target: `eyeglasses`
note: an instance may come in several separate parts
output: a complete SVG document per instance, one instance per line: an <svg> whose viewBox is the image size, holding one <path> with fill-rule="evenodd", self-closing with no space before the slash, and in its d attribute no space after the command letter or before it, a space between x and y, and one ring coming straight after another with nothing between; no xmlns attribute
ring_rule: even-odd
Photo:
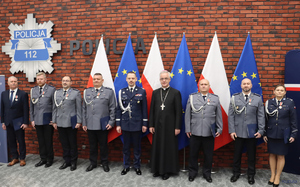
<svg viewBox="0 0 300 187"><path fill-rule="evenodd" d="M169 80L169 78L160 78L161 81L165 80Z"/></svg>

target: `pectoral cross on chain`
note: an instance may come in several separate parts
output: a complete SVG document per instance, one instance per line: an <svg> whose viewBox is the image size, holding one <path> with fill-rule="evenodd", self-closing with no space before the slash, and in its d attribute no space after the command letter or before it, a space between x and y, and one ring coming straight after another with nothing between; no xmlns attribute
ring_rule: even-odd
<svg viewBox="0 0 300 187"><path fill-rule="evenodd" d="M163 102L161 106L160 106L163 111L165 107L164 103Z"/></svg>

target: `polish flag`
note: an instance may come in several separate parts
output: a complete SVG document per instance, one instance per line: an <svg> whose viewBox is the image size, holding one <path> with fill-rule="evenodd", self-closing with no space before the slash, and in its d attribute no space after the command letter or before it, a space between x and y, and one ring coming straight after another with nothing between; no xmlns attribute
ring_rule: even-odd
<svg viewBox="0 0 300 187"><path fill-rule="evenodd" d="M148 57L143 73L142 78L141 77L143 88L145 89L147 96L148 116L149 116L152 94L153 90L160 88L161 86L159 79L159 73L164 70L163 64L159 47L157 39L156 32L154 37L150 51ZM150 132L147 136L151 144L152 144L152 135Z"/></svg>
<svg viewBox="0 0 300 187"><path fill-rule="evenodd" d="M228 129L228 113L230 102L230 92L228 84L227 76L225 70L219 45L218 40L216 32L212 41L210 49L199 81L202 79L207 79L210 84L210 88L209 92L218 95L220 101L222 113L223 125L223 130L221 135L215 139L215 143L214 150L215 150L227 144L232 141L229 134Z"/></svg>
<svg viewBox="0 0 300 187"><path fill-rule="evenodd" d="M88 81L87 88L92 87L93 87L93 77L95 73L101 73L104 79L103 86L111 88L114 90L115 90L114 83L113 85L113 80L111 74L105 49L103 39L103 34L100 40L95 58ZM108 138L108 142L112 141L120 135L119 132L118 134L115 127L109 131Z"/></svg>

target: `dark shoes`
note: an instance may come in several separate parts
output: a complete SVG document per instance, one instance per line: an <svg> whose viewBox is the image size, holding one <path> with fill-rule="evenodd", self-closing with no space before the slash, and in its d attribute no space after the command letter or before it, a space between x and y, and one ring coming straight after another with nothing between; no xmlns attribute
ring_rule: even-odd
<svg viewBox="0 0 300 187"><path fill-rule="evenodd" d="M45 165L45 168L47 168L51 166L52 166L53 162L51 161L47 161Z"/></svg>
<svg viewBox="0 0 300 187"><path fill-rule="evenodd" d="M196 177L190 176L189 176L188 180L191 182L193 182L195 178Z"/></svg>
<svg viewBox="0 0 300 187"><path fill-rule="evenodd" d="M129 168L124 168L121 173L121 175L126 175L127 173L128 171L129 173L130 168L128 167Z"/></svg>
<svg viewBox="0 0 300 187"><path fill-rule="evenodd" d="M77 169L77 164L75 163L71 163L71 165L70 170L73 171Z"/></svg>
<svg viewBox="0 0 300 187"><path fill-rule="evenodd" d="M138 168L136 168L135 171L137 175L142 175L142 173L140 169Z"/></svg>
<svg viewBox="0 0 300 187"><path fill-rule="evenodd" d="M238 180L240 175L233 175L230 180L232 182L236 182Z"/></svg>
<svg viewBox="0 0 300 187"><path fill-rule="evenodd" d="M272 182L268 181L268 185L274 185L274 182Z"/></svg>
<svg viewBox="0 0 300 187"><path fill-rule="evenodd" d="M103 168L104 172L109 172L110 170L109 166L107 165L103 165Z"/></svg>
<svg viewBox="0 0 300 187"><path fill-rule="evenodd" d="M211 176L203 176L205 180L206 178L206 180L208 183L212 183L212 179Z"/></svg>
<svg viewBox="0 0 300 187"><path fill-rule="evenodd" d="M162 179L165 180L167 180L169 178L169 174L166 173L162 175Z"/></svg>
<svg viewBox="0 0 300 187"><path fill-rule="evenodd" d="M153 177L159 177L161 175L157 172L156 171L153 175Z"/></svg>
<svg viewBox="0 0 300 187"><path fill-rule="evenodd" d="M254 176L250 175L252 176L248 176L248 182L251 186L252 185L255 183Z"/></svg>
<svg viewBox="0 0 300 187"><path fill-rule="evenodd" d="M69 163L68 164L65 162L64 161L63 165L60 166L59 169L62 170L72 165Z"/></svg>
<svg viewBox="0 0 300 187"><path fill-rule="evenodd" d="M95 166L91 164L90 164L86 170L86 172L92 171L93 169L97 167L98 166Z"/></svg>
<svg viewBox="0 0 300 187"><path fill-rule="evenodd" d="M35 167L39 167L47 163L48 162L40 160L36 165L35 163Z"/></svg>
<svg viewBox="0 0 300 187"><path fill-rule="evenodd" d="M279 184L273 184L273 187L279 187Z"/></svg>

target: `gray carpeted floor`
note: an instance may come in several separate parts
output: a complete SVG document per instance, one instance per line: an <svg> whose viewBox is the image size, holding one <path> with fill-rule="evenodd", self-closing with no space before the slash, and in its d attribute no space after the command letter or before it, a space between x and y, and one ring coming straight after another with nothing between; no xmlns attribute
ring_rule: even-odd
<svg viewBox="0 0 300 187"><path fill-rule="evenodd" d="M71 172L69 167L64 170L60 170L58 169L63 162L62 157L55 157L54 164L49 168L45 168L42 166L37 168L33 166L39 161L39 155L35 155L29 154L26 158L27 165L21 168L18 164L8 168L5 163L0 166L0 187L82 187L86 186L91 187L96 187L108 186L113 187L118 186L122 187L127 186L133 187L134 186L168 187L199 186L203 187L220 186L238 186L236 187L250 186L247 181L247 176L241 176L237 182L233 183L230 182L231 172L231 168L221 168L212 174L213 182L210 184L205 181L200 173L193 183L188 181L188 173L181 172L176 176L171 176L168 180L164 181L159 177L154 179L147 166L143 165L141 169L143 173L141 176L137 176L133 170L123 176L120 174L122 169L122 163L110 163L110 172L105 173L100 166L89 172L85 171L89 164L89 160L85 159L79 159L77 170ZM296 187L300 187L300 176L287 173L282 173L281 182L280 186ZM253 186L270 186L266 184L270 176L270 171L259 169L255 177L256 182Z"/></svg>

